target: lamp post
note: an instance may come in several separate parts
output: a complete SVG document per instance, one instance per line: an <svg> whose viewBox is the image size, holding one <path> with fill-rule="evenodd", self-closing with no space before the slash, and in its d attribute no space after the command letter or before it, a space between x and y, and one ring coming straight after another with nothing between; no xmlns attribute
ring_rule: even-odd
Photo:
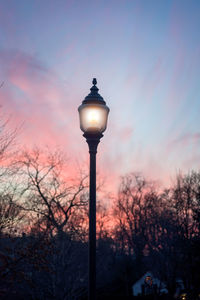
<svg viewBox="0 0 200 300"><path fill-rule="evenodd" d="M106 105L106 103L100 94L98 94L98 89L96 86L97 82L95 77L92 81L93 85L90 90L90 94L86 96L82 103L78 108L80 120L80 129L84 132L83 136L85 137L89 147L90 159L90 182L89 205L89 293L88 300L96 300L96 158L97 148L101 138L103 137L103 133L106 129L109 109Z"/></svg>

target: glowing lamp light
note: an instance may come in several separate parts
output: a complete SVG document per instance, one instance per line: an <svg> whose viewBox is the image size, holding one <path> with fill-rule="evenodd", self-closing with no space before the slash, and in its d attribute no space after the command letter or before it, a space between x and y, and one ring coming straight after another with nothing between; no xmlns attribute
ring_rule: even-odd
<svg viewBox="0 0 200 300"><path fill-rule="evenodd" d="M87 96L79 107L78 110L79 111L80 125L81 130L85 133L102 133L106 130L108 117L109 109L106 105L105 101L103 99L98 93L98 89L96 86L96 80L94 77L93 82L93 87L89 90L91 90L91 93Z"/></svg>
<svg viewBox="0 0 200 300"><path fill-rule="evenodd" d="M107 125L107 121L108 113L109 111L107 106L103 105L96 105L84 104L79 107L80 125L81 130L85 133L88 132L94 132L103 133L105 130Z"/></svg>

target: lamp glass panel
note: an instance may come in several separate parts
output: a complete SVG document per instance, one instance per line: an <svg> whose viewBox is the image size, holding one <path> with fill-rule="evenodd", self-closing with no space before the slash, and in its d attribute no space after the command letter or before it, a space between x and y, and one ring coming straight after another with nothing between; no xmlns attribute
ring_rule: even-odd
<svg viewBox="0 0 200 300"><path fill-rule="evenodd" d="M80 125L82 131L85 132L99 132L101 133L105 131L107 124L107 120L109 109L106 105L105 105L84 104L79 107Z"/></svg>

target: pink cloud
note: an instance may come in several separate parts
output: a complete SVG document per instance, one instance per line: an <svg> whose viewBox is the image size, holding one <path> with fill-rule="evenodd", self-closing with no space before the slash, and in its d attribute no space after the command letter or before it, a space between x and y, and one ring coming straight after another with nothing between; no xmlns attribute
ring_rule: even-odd
<svg viewBox="0 0 200 300"><path fill-rule="evenodd" d="M178 137L179 138L173 139L173 140L169 142L168 147L168 151L173 151L174 148L181 147L185 147L192 144L196 144L200 142L200 132L196 132L198 133L188 133Z"/></svg>
<svg viewBox="0 0 200 300"><path fill-rule="evenodd" d="M72 110L71 102L64 87L60 83L58 78L53 71L47 68L34 57L22 52L13 50L7 51L0 50L0 61L2 68L0 75L5 83L0 92L1 102L3 109L8 113L6 114L11 115L16 124L23 123L23 139L22 143L35 144L50 144L52 145L63 144L68 147L69 151L70 146L68 132L73 133ZM66 129L64 137L63 135L63 129Z"/></svg>

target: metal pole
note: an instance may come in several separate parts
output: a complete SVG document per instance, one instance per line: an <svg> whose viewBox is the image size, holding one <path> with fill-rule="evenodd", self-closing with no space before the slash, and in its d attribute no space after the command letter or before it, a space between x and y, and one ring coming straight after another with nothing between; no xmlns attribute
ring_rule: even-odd
<svg viewBox="0 0 200 300"><path fill-rule="evenodd" d="M89 135L84 134L84 138L85 136L89 147L90 159L90 183L89 206L89 284L88 289L89 287L88 296L88 300L96 300L96 159L97 147L100 141L100 139L103 135L102 134L94 135L95 134L87 136Z"/></svg>
<svg viewBox="0 0 200 300"><path fill-rule="evenodd" d="M90 189L89 210L89 295L88 299L91 300L95 300L96 298L96 153L92 152L90 152Z"/></svg>

